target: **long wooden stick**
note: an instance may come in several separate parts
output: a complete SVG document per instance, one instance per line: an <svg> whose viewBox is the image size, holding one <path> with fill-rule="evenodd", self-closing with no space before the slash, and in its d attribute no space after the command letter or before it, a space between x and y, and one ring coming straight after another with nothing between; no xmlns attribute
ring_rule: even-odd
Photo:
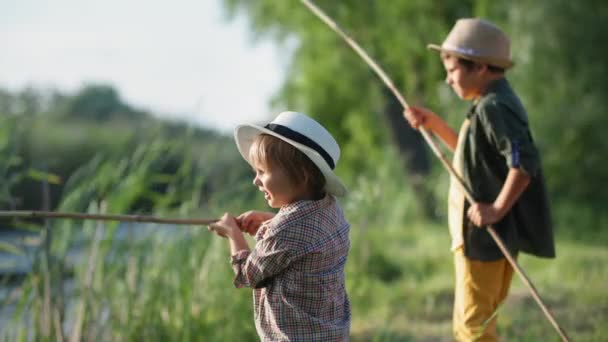
<svg viewBox="0 0 608 342"><path fill-rule="evenodd" d="M92 214L46 211L0 211L0 217L29 218L37 218L74 219L91 220L114 221L167 224L186 225L207 225L218 221L218 219L174 219L160 218L152 216L132 215L93 214Z"/></svg>
<svg viewBox="0 0 608 342"><path fill-rule="evenodd" d="M405 109L410 108L402 95L395 87L392 81L371 57L351 38L329 17L320 9L310 1L305 0L300 1L319 18L345 40L374 71L391 91ZM536 289L521 267L518 264L506 247L503 241L492 226L487 226L486 228L508 261L516 271L524 283L529 289L532 295L549 321L564 341L569 341L566 335L542 300ZM421 126L419 130L434 153L440 160L451 176L455 177L463 191L467 199L471 203L475 203L475 201L466 187L463 180L453 168L424 127Z"/></svg>

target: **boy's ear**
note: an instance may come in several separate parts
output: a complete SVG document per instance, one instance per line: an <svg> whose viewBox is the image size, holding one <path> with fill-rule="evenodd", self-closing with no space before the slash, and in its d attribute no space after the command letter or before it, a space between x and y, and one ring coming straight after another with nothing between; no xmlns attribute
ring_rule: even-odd
<svg viewBox="0 0 608 342"><path fill-rule="evenodd" d="M479 63L480 64L476 64L477 69L476 71L481 74L482 73L489 71L488 66L487 64L483 64Z"/></svg>
<svg viewBox="0 0 608 342"><path fill-rule="evenodd" d="M303 176L303 180L302 185L303 183L305 187L309 187L310 179L311 176L310 175L308 172L304 172Z"/></svg>
<svg viewBox="0 0 608 342"><path fill-rule="evenodd" d="M310 191L313 187L314 182L312 179L312 175L308 172L304 172L301 184L303 190L308 191Z"/></svg>

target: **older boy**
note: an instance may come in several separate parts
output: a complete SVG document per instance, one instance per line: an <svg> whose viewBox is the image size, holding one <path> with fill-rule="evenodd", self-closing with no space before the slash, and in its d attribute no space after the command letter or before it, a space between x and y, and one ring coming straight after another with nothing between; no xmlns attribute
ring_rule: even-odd
<svg viewBox="0 0 608 342"><path fill-rule="evenodd" d="M447 74L446 82L462 100L473 102L457 135L438 115L425 108L411 107L403 113L414 129L423 126L436 135L454 152L453 164L477 203L466 203L464 195L456 181L452 179L449 192L448 216L455 264L455 291L453 325L454 338L460 341L497 341L495 311L507 296L513 273L513 269L486 230L479 228L492 224L514 256L520 251L542 257L555 257L553 236L548 201L538 153L529 129L526 110L504 76L505 71L513 66L510 56L510 40L498 27L484 20L471 18L458 20L441 46L430 44L429 48L439 52Z"/></svg>

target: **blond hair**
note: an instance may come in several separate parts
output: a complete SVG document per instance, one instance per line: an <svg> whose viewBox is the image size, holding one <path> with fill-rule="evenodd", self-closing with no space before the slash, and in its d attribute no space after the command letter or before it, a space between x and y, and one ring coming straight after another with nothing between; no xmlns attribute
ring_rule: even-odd
<svg viewBox="0 0 608 342"><path fill-rule="evenodd" d="M290 144L276 137L266 134L259 134L254 140L249 151L249 159L253 165L259 165L267 168L276 167L283 169L287 175L291 183L296 186L304 185L314 198L319 198L325 196L325 192L326 179L319 169L306 155Z"/></svg>

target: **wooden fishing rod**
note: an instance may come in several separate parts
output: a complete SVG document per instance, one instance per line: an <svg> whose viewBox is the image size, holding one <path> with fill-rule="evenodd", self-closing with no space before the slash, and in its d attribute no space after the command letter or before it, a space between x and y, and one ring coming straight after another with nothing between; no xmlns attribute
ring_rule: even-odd
<svg viewBox="0 0 608 342"><path fill-rule="evenodd" d="M406 111L409 106L399 91L397 90L392 81L371 57L329 17L319 8L309 0L300 0L307 8L345 40L374 71L391 91ZM513 257L500 237L492 226L490 224L485 228L492 237L508 261L516 271L549 321L563 341L569 341L566 334L557 322L552 314L543 302L538 292L524 271ZM475 201L463 180L454 169L425 128L420 125L419 130L434 153L440 160L451 176L456 179L467 199L473 205Z"/></svg>
<svg viewBox="0 0 608 342"><path fill-rule="evenodd" d="M75 219L88 220L111 221L132 222L147 223L171 224L180 225L207 225L218 221L218 219L184 219L160 218L152 216L138 215L123 215L101 214L95 214L73 213L65 212L43 211L0 211L0 217L25 218L41 218L64 219Z"/></svg>

